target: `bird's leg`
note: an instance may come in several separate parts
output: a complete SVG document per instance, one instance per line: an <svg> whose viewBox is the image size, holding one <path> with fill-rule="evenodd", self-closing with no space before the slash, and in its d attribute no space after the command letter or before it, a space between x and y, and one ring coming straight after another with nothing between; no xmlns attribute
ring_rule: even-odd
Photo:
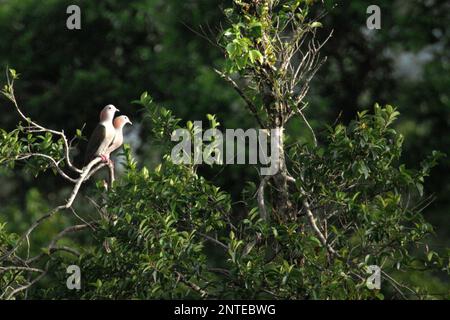
<svg viewBox="0 0 450 320"><path fill-rule="evenodd" d="M114 171L114 164L113 160L109 159L108 160L107 166L109 167L109 184L112 189L112 187L115 179L114 176L115 176Z"/></svg>

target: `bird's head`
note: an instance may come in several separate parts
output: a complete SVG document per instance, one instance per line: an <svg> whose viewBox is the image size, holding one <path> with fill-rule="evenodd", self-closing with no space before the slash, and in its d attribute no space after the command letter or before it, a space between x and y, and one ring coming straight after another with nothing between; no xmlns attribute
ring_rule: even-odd
<svg viewBox="0 0 450 320"><path fill-rule="evenodd" d="M124 115L120 116L115 118L113 123L115 128L117 129L119 128L123 128L127 123L131 125L132 125L132 123L128 117Z"/></svg>
<svg viewBox="0 0 450 320"><path fill-rule="evenodd" d="M119 112L119 108L118 110L114 105L110 104L103 108L100 114L100 121L112 121L116 112Z"/></svg>

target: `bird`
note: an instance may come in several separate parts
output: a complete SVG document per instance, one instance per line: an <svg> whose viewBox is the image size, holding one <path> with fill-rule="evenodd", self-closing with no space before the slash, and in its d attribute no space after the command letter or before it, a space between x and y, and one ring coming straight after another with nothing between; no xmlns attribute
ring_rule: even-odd
<svg viewBox="0 0 450 320"><path fill-rule="evenodd" d="M85 166L97 157L101 157L103 163L107 163L109 160L108 156L106 152L108 148L111 144L114 139L116 131L113 125L113 121L115 113L119 111L114 105L110 104L105 106L100 113L100 121L97 125L92 134L89 140L86 151L84 161Z"/></svg>
<svg viewBox="0 0 450 320"><path fill-rule="evenodd" d="M121 116L115 118L113 122L113 125L115 129L115 136L112 142L109 146L105 153L105 155L109 158L110 154L119 148L123 143L123 128L127 123L131 125L132 125L132 123L129 118L125 115L121 115Z"/></svg>

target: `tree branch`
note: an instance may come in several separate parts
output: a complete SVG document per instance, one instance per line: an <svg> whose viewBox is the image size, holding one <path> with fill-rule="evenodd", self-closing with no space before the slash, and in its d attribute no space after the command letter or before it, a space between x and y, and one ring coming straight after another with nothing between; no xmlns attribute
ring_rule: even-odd
<svg viewBox="0 0 450 320"><path fill-rule="evenodd" d="M334 255L338 256L338 254L327 242L327 240L317 225L315 216L314 215L308 202L306 193L303 188L304 187L300 187L300 192L303 198L302 200L302 204L306 212L306 214L309 223L319 240L323 246L327 249L330 254L334 256ZM296 182L295 178L287 175L286 176L287 181L294 183Z"/></svg>
<svg viewBox="0 0 450 320"><path fill-rule="evenodd" d="M207 240L214 243L222 248L226 251L228 250L228 246L223 243L220 241L212 237L197 231L196 230L196 234L197 234L203 237Z"/></svg>
<svg viewBox="0 0 450 320"><path fill-rule="evenodd" d="M75 179L67 175L59 166L58 162L52 157L45 154L39 153L26 153L20 155L15 159L18 160L25 160L34 157L41 157L46 159L50 161L50 162L60 175L65 179L73 183L77 183L77 179Z"/></svg>
<svg viewBox="0 0 450 320"><path fill-rule="evenodd" d="M306 125L311 132L313 137L314 144L317 148L318 145L317 138L313 129L309 123L306 117L303 112L299 109L298 108L297 112L302 118L304 121Z"/></svg>
<svg viewBox="0 0 450 320"><path fill-rule="evenodd" d="M238 85L231 77L220 71L216 69L214 69L217 74L218 74L224 79L232 85L235 90L242 98L246 103L247 106L250 111L255 117L257 121L261 128L265 128L265 126L262 121L258 114L257 108L251 100L247 97L243 91Z"/></svg>
<svg viewBox="0 0 450 320"><path fill-rule="evenodd" d="M267 182L270 176L266 176L261 180L257 193L257 199L259 211L260 215L262 219L267 220L268 217L267 212L265 205L264 192L265 185Z"/></svg>
<svg viewBox="0 0 450 320"><path fill-rule="evenodd" d="M82 173L82 170L73 165L70 159L70 149L68 141L63 131L58 131L46 128L40 125L24 114L21 110L18 103L14 93L14 80L10 80L7 69L7 80L9 91L10 92L4 93L10 100L13 104L16 110L20 117L30 125L30 127L25 129L31 132L48 132L58 136L63 140L64 148L64 157L69 168L74 171L78 173Z"/></svg>
<svg viewBox="0 0 450 320"><path fill-rule="evenodd" d="M180 273L181 272L176 271L175 273L177 274L179 280L186 285L192 289L200 294L202 298L205 298L208 294L207 292L202 289L197 285L187 280L185 276Z"/></svg>
<svg viewBox="0 0 450 320"><path fill-rule="evenodd" d="M6 299L8 300L12 298L18 293L22 291L27 289L36 283L41 279L47 274L48 270L49 263L47 263L45 270L42 271L42 273L30 282L27 284L15 289L8 295Z"/></svg>
<svg viewBox="0 0 450 320"><path fill-rule="evenodd" d="M75 185L68 199L65 204L58 206L50 211L46 214L35 221L25 233L25 234L21 236L14 247L7 253L0 258L0 262L10 257L10 255L14 253L19 247L23 240L27 238L35 228L39 226L43 222L51 217L58 212L65 209L69 209L72 205L78 193L81 186L86 179L92 167L99 163L102 160L98 157L93 160L86 166L84 167L82 172Z"/></svg>

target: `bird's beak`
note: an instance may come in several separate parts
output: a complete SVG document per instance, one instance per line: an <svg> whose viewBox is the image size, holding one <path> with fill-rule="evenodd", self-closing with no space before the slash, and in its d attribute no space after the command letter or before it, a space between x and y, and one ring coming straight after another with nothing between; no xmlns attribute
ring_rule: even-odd
<svg viewBox="0 0 450 320"><path fill-rule="evenodd" d="M116 108L116 111L114 112L120 112L120 110Z"/></svg>
<svg viewBox="0 0 450 320"><path fill-rule="evenodd" d="M134 125L133 124L130 120L129 123L130 125Z"/></svg>

